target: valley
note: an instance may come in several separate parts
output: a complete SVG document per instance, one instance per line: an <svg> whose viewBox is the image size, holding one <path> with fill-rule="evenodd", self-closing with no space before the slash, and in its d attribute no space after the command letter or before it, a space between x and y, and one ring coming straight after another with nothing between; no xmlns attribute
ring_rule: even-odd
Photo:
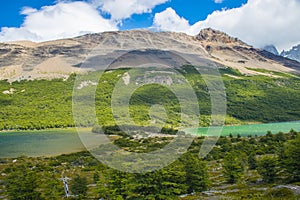
<svg viewBox="0 0 300 200"><path fill-rule="evenodd" d="M60 177L70 177L71 199L156 199L161 200L170 199L292 199L299 199L300 191L299 187L300 77L300 63L253 47L236 38L210 28L202 30L197 36L189 36L183 33L142 31L138 30L88 34L74 38L39 43L29 42L13 42L0 44L0 180L0 198L21 199L62 199L65 195ZM166 157L154 157L160 164L143 162L147 160L146 153L152 154L166 147L170 149L171 155ZM186 152L168 145L177 139L180 143L183 136L192 140ZM118 165L124 167L125 171L120 171L99 161L98 152ZM207 134L210 125L223 125L223 121L225 126L219 137ZM199 153L205 144L215 144L207 155L199 158ZM152 167L167 163L166 167L151 172ZM168 163L173 155L182 155L175 161ZM193 135L182 135L182 130ZM141 156L132 159L131 154ZM109 145L107 137L114 146ZM125 155L125 161L120 158Z"/></svg>

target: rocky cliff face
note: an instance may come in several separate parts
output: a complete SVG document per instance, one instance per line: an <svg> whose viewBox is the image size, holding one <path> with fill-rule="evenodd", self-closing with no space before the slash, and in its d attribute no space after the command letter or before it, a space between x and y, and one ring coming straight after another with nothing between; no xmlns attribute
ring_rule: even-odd
<svg viewBox="0 0 300 200"><path fill-rule="evenodd" d="M274 45L268 45L263 48L262 49L266 51L274 54L275 55L279 55L279 53L277 49Z"/></svg>
<svg viewBox="0 0 300 200"><path fill-rule="evenodd" d="M299 73L300 69L300 65L298 62L283 58L252 47L248 45L236 38L231 37L224 33L211 29L204 29L198 35L193 37L182 33L162 32L157 33L146 31L130 31L108 32L96 34L90 34L74 38L40 43L35 43L26 41L6 43L0 43L0 79L5 79L12 81L24 79L55 78L64 78L74 72L78 72L83 69L90 70L91 66L87 63L97 63L97 70L109 65L114 68L127 67L135 67L144 63L160 63L176 67L180 67L188 63L177 54L187 54L191 60L198 60L211 62L220 67L229 66L237 69L246 74L258 74L256 72L247 68L259 68L283 72L290 72Z"/></svg>
<svg viewBox="0 0 300 200"><path fill-rule="evenodd" d="M268 45L263 48L262 49L273 54L278 56L279 55L286 58L300 62L300 43L299 45L292 47L293 48L287 51L282 51L280 54L274 45Z"/></svg>
<svg viewBox="0 0 300 200"><path fill-rule="evenodd" d="M251 46L236 38L230 36L225 33L211 29L203 29L196 37L211 57L209 59L217 63L219 63L225 66L229 66L234 68L245 74L258 74L248 69L250 68L263 69L274 71L285 72L292 72L299 73L299 68L300 64L296 61L279 56L264 50L254 48Z"/></svg>
<svg viewBox="0 0 300 200"><path fill-rule="evenodd" d="M204 29L196 36L195 36L199 41L210 42L224 44L231 44L242 45L246 45L246 44L237 38L232 37L223 32L209 28L205 29Z"/></svg>
<svg viewBox="0 0 300 200"><path fill-rule="evenodd" d="M281 56L300 62L300 44L298 45L293 47L291 50L287 51L283 51L281 54Z"/></svg>

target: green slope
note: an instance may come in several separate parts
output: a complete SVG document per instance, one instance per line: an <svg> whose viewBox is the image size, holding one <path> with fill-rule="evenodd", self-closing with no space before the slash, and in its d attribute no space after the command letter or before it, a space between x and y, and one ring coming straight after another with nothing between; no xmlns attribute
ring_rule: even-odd
<svg viewBox="0 0 300 200"><path fill-rule="evenodd" d="M226 89L227 101L227 111L226 124L238 124L246 122L266 122L295 121L300 119L300 80L298 77L285 74L278 78L263 76L244 76L230 68L225 69L220 69ZM74 126L72 114L72 95L75 78L74 74L66 81L57 79L49 81L45 80L23 81L10 84L4 81L0 81L0 103L1 107L0 124L0 129L39 129L65 127L70 127ZM135 123L142 125L148 125L150 122L149 110L153 105L160 104L164 105L167 113L165 126L176 127L180 125L180 106L177 98L168 88L157 84L150 84L139 88L132 95L130 101L130 113ZM99 123L105 125L114 125L115 121L110 107L111 103L111 96L116 84L129 69L119 69L104 73L99 82L96 93L96 108ZM204 126L210 124L210 98L208 90L204 80L192 66L185 66L178 71L183 74L185 79L189 81L198 98L201 115L200 125ZM93 126L93 120L82 116L85 119L81 121L83 126ZM15 91L11 94L4 94L3 91L9 91L12 87ZM98 76L97 72L92 72L86 76ZM127 109L127 107L121 108L120 111ZM161 114L153 110L154 114ZM184 86L181 90L185 90Z"/></svg>

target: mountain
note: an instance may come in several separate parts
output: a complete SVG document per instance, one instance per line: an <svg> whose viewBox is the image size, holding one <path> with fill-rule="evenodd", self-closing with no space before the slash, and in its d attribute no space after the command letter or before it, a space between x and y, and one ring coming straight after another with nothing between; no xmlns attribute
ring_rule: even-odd
<svg viewBox="0 0 300 200"><path fill-rule="evenodd" d="M281 56L300 62L300 43L299 45L292 47L292 49L288 51L283 51L281 54Z"/></svg>
<svg viewBox="0 0 300 200"><path fill-rule="evenodd" d="M296 61L276 55L267 51L259 49L254 48L251 46L236 38L230 36L225 33L215 30L209 28L203 30L195 37L205 49L209 55L208 59L220 64L224 66L228 66L239 70L241 73L253 75L257 74L261 74L248 69L262 69L281 72L288 72L299 73L299 69L300 63Z"/></svg>
<svg viewBox="0 0 300 200"><path fill-rule="evenodd" d="M300 62L300 43L299 45L292 47L293 48L287 51L282 51L279 55L279 53L275 46L273 45L268 45L262 48L262 50L264 50L278 56L280 56L291 59L292 60L294 60Z"/></svg>
<svg viewBox="0 0 300 200"><path fill-rule="evenodd" d="M179 67L186 63L184 59L180 58L177 54L183 54L189 57L189 60L200 60L214 63L219 67L231 67L239 70L241 73L253 75L264 73L252 70L250 68L284 72L300 73L300 63L293 60L275 55L266 51L254 48L240 40L232 37L222 32L211 29L203 29L197 36L189 36L183 33L163 32L154 32L139 30L111 32L107 32L95 34L89 34L74 38L38 43L27 41L22 41L6 43L0 43L0 79L5 79L9 81L13 81L25 79L39 79L66 78L72 73L83 70L94 70L86 63L97 62L97 68L100 69L110 64L113 68L127 67L134 67L147 62L163 62L163 64Z"/></svg>
<svg viewBox="0 0 300 200"><path fill-rule="evenodd" d="M262 48L262 49L269 52L274 54L275 55L279 55L279 53L277 49L274 45L268 45Z"/></svg>

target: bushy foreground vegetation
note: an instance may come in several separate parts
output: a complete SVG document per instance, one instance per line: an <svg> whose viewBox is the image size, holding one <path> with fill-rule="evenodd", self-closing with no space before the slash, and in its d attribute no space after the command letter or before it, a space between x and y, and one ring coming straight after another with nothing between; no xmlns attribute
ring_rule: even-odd
<svg viewBox="0 0 300 200"><path fill-rule="evenodd" d="M269 133L265 136L259 137L221 137L212 152L203 159L199 159L198 154L204 138L196 138L187 152L176 161L167 167L151 173L134 174L121 172L105 166L96 160L87 152L59 156L52 158L34 158L20 157L16 159L1 159L0 170L1 175L0 180L1 187L0 192L0 198L17 199L62 199L64 195L63 183L59 178L70 177L69 183L72 199L204 199L210 199L214 197L226 199L299 199L297 192L289 188L287 184L299 185L300 179L300 133L292 131L287 134L280 133L275 135ZM114 143L130 151L143 152L160 148L172 138L149 138L137 139L124 136L115 138ZM281 187L275 185L283 185Z"/></svg>
<svg viewBox="0 0 300 200"><path fill-rule="evenodd" d="M67 80L41 80L14 82L10 84L4 81L0 81L0 103L1 107L0 124L0 130L21 129L44 129L49 128L74 127L74 121L72 115L72 94L75 78L74 74ZM232 69L220 69L226 89L227 97L227 113L226 124L238 124L251 121L260 122L294 121L300 119L300 104L298 100L300 99L300 79L293 76L285 76L275 78L264 76L244 76ZM178 100L175 95L164 86L156 84L151 84L142 87L135 91L130 100L130 114L136 124L141 125L151 125L150 122L149 110L152 105L159 104L164 105L167 114L167 118L165 122L166 126L176 128L180 122L180 106ZM115 86L121 79L128 69L120 69L107 72L103 75L99 82L96 93L96 106L98 121L100 124L110 126L116 124L110 107L111 103L111 96ZM198 98L201 116L200 125L205 126L210 125L210 99L209 92L204 80L193 67L187 66L180 69L179 71L191 85ZM83 115L80 126L93 126L95 123L93 119L86 118ZM87 76L97 76L97 72L93 72ZM125 107L119 110L125 110Z"/></svg>

